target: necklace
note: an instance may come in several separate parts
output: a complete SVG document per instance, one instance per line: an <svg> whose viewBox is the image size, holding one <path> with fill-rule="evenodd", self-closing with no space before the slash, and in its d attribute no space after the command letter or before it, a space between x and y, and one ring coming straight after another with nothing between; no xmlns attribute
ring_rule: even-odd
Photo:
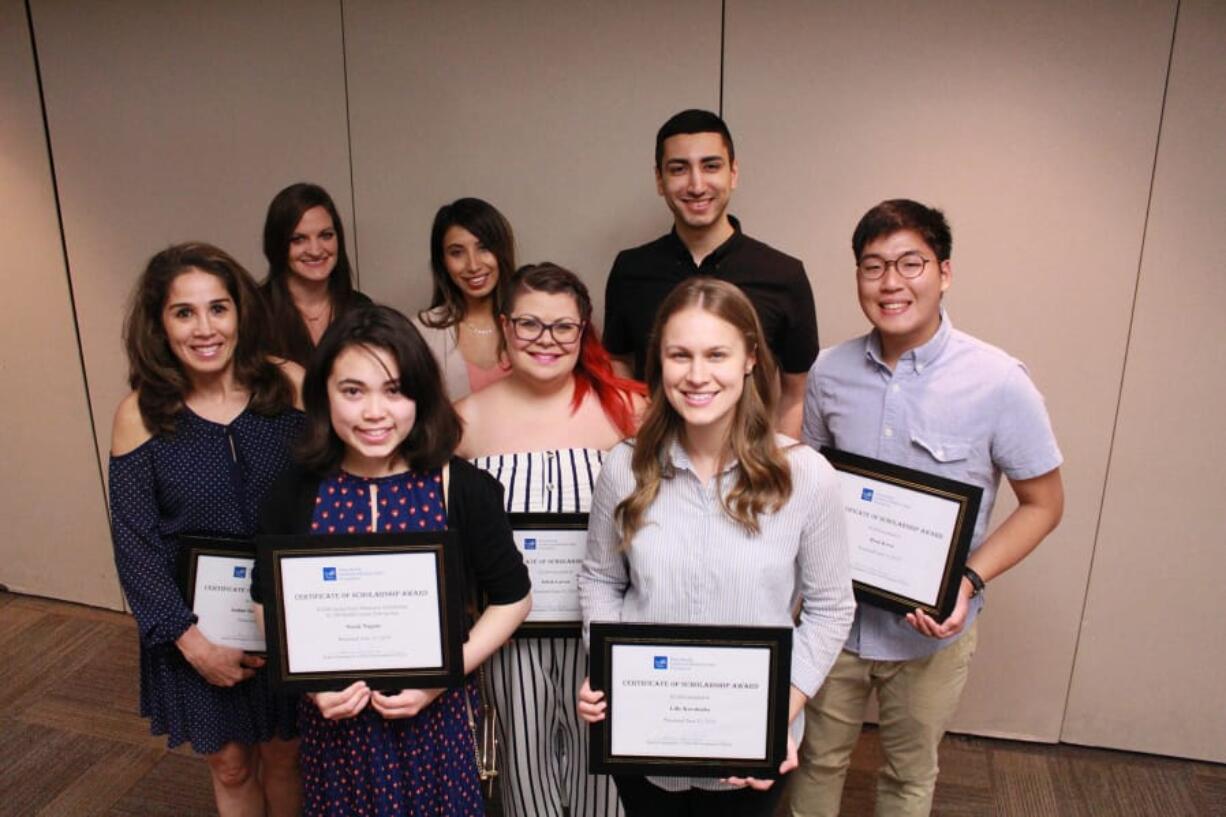
<svg viewBox="0 0 1226 817"><path fill-rule="evenodd" d="M330 301L328 302L314 314L310 314L305 310L300 310L305 321L309 323L316 323L326 318L330 318L332 310Z"/></svg>
<svg viewBox="0 0 1226 817"><path fill-rule="evenodd" d="M485 328L479 328L465 319L462 323L472 334L480 336L487 336L492 334L496 331L496 327L492 326Z"/></svg>

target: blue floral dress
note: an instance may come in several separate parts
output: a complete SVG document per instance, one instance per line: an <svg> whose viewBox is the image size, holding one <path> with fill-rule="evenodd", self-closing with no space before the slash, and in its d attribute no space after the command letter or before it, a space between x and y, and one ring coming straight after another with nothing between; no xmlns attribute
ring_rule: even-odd
<svg viewBox="0 0 1226 817"><path fill-rule="evenodd" d="M425 815L484 815L484 805L476 772L474 747L463 696L468 695L475 714L480 701L472 682L446 691L414 718L385 719L370 705L352 719L326 720L312 701L304 697L299 707L304 810L306 817L369 815L380 817L421 817ZM447 526L439 469L427 472L412 471L372 480L341 472L320 482L309 532L322 535L369 532L371 527L371 484L377 484L378 532L441 530Z"/></svg>
<svg viewBox="0 0 1226 817"><path fill-rule="evenodd" d="M262 670L253 678L229 688L210 685L182 656L174 643L195 620L175 581L178 534L207 533L239 537L255 535L259 509L269 487L290 462L290 445L302 427L303 414L292 410L271 417L245 411L227 425L210 422L186 409L181 413L175 434L155 436L131 452L110 458L109 482L114 552L119 577L138 626L140 645L140 713L150 719L151 734L167 735L170 748L189 741L196 752L210 755L232 740L251 745L276 737L289 738L295 735L295 698L272 693Z"/></svg>

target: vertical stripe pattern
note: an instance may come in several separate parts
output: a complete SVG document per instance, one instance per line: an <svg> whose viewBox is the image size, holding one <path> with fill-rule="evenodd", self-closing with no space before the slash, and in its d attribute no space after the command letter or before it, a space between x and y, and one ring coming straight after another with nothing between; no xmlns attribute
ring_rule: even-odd
<svg viewBox="0 0 1226 817"><path fill-rule="evenodd" d="M588 740L586 728L575 710L578 691L586 674L586 654L581 640L573 638L512 639L488 662L495 703L499 710L500 783L504 814L508 817L623 817L611 777L588 775ZM514 513L586 513L590 509L592 490L606 453L580 448L494 455L473 459L474 464L495 476L503 485L507 512Z"/></svg>

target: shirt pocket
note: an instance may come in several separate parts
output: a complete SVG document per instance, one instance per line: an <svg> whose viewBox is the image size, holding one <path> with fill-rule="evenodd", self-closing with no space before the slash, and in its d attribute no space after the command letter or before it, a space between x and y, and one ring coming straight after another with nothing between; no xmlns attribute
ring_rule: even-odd
<svg viewBox="0 0 1226 817"><path fill-rule="evenodd" d="M972 441L962 438L934 433L923 429L912 431L910 437L912 445L913 466L918 470L963 481L967 478L973 447Z"/></svg>

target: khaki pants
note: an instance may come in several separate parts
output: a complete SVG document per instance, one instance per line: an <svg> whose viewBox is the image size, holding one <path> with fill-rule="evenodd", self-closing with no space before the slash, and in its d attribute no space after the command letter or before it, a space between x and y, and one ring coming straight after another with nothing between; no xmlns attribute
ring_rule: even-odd
<svg viewBox="0 0 1226 817"><path fill-rule="evenodd" d="M806 723L799 768L789 775L788 802L790 817L838 817L846 769L860 732L869 695L876 689L879 706L880 739L886 760L878 775L876 817L924 817L929 814L938 772L937 747L960 698L977 641L977 620L959 640L928 658L908 661L870 661L843 650L820 690L805 706Z"/></svg>

